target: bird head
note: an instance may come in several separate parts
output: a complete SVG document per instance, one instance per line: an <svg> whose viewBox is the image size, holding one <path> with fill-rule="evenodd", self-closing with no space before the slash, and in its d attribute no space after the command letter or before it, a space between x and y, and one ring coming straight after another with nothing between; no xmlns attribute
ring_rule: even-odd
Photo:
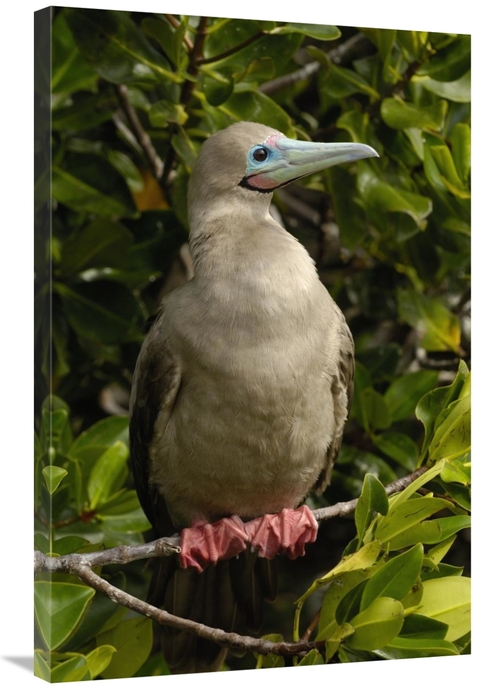
<svg viewBox="0 0 500 689"><path fill-rule="evenodd" d="M249 122L238 122L213 135L204 143L193 171L193 177L205 185L224 190L238 186L267 193L298 179L331 166L370 157L378 157L377 152L369 146L361 143L320 143L290 139L278 131L260 124Z"/></svg>

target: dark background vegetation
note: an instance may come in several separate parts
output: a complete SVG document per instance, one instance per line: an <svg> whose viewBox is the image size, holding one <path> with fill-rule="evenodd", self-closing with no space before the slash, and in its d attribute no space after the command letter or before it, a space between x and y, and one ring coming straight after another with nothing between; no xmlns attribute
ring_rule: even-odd
<svg viewBox="0 0 500 689"><path fill-rule="evenodd" d="M433 440L444 417L440 413L466 393L470 360L470 36L440 33L342 27L54 8L52 15L52 72L36 72L36 106L41 123L48 107L43 95L51 91L51 131L40 129L35 164L35 273L36 548L58 554L145 540L149 526L139 506L128 470L127 413L131 379L148 318L154 314L163 295L189 277L191 268L187 250L186 187L199 147L209 135L237 120L260 121L290 136L321 141L361 141L374 147L381 157L325 171L274 194L275 211L287 229L303 242L317 263L320 276L345 314L356 341L355 396L342 450L326 493L309 501L314 508L359 496L368 471L385 485L425 463L448 459L454 464L432 489L451 498L456 515L470 510L468 442L442 450ZM68 577L52 583L41 577L39 600L54 593L53 586L80 586L81 604L64 615L64 637L51 644L38 618L38 674L66 679L127 676L167 671L157 653L149 658L153 636L149 621L128 616ZM361 535L353 519L323 523L318 541L305 558L293 563L280 562L280 598L267 610L265 631L290 635L295 601L313 580L336 565L347 545ZM460 528L440 576L470 575L468 530ZM145 599L148 575L140 563L106 572L120 586ZM255 667L254 657L230 660L231 667ZM125 642L142 629L132 655ZM44 204L50 178L53 198L50 209ZM312 616L322 599L315 598L309 611ZM385 657L362 650L360 658ZM469 409L456 422L463 430ZM357 660L346 652L334 661ZM416 405L427 394L427 401L415 416Z"/></svg>

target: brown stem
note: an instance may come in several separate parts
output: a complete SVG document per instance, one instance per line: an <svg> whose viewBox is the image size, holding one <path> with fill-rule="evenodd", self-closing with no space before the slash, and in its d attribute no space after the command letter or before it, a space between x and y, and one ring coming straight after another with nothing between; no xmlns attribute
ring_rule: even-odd
<svg viewBox="0 0 500 689"><path fill-rule="evenodd" d="M255 34L251 36L239 44L217 55L213 56L209 58L201 58L197 59L197 64L202 65L209 64L220 61L236 53L250 45L255 42L261 38L265 35L265 31L260 31Z"/></svg>
<svg viewBox="0 0 500 689"><path fill-rule="evenodd" d="M175 30L180 26L180 22L173 15L169 14L165 14L166 19L171 25ZM186 34L183 39L185 45L189 52L193 50L193 45L191 41Z"/></svg>
<svg viewBox="0 0 500 689"><path fill-rule="evenodd" d="M129 123L131 129L138 143L143 151L149 166L156 179L160 181L163 171L163 165L153 145L149 136L142 126L134 107L131 104L128 99L127 87L122 84L117 84L115 88L120 105Z"/></svg>

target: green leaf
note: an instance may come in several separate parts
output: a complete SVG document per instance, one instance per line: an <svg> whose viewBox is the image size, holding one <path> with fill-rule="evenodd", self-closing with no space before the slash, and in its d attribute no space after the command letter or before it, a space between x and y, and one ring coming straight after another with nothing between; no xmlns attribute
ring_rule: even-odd
<svg viewBox="0 0 500 689"><path fill-rule="evenodd" d="M424 584L424 590L418 613L437 620L449 626L445 637L446 641L454 641L465 635L471 628L470 612L471 608L471 579L464 577L456 576L428 580Z"/></svg>
<svg viewBox="0 0 500 689"><path fill-rule="evenodd" d="M459 122L453 126L450 137L453 160L458 174L462 182L466 184L470 176L471 162L471 130L468 124Z"/></svg>
<svg viewBox="0 0 500 689"><path fill-rule="evenodd" d="M466 199L470 198L470 192L464 186L458 175L450 149L445 145L431 146L429 150L435 161L443 182L449 192L462 199Z"/></svg>
<svg viewBox="0 0 500 689"><path fill-rule="evenodd" d="M39 649L35 649L34 654L34 674L35 676L48 682L50 682L51 678L51 670L49 662L45 659L44 655L48 655Z"/></svg>
<svg viewBox="0 0 500 689"><path fill-rule="evenodd" d="M366 430L378 430L388 428L391 424L392 420L388 408L382 395L370 387L362 390L359 396L359 413L361 423Z"/></svg>
<svg viewBox="0 0 500 689"><path fill-rule="evenodd" d="M94 679L103 673L110 663L114 654L116 653L116 649L110 645L100 645L86 656L87 663L91 674L91 679Z"/></svg>
<svg viewBox="0 0 500 689"><path fill-rule="evenodd" d="M426 75L434 79L445 82L457 80L470 70L471 50L471 37L467 35L461 35L456 38L447 46L439 50L417 70L417 75Z"/></svg>
<svg viewBox="0 0 500 689"><path fill-rule="evenodd" d="M444 623L430 617L419 614L411 614L405 618L403 627L399 637L409 638L436 639L444 639L448 630L448 626Z"/></svg>
<svg viewBox="0 0 500 689"><path fill-rule="evenodd" d="M397 288L398 310L400 319L416 329L421 338L421 346L430 351L445 351L449 350L460 353L460 323L458 318L439 300L419 293L414 290Z"/></svg>
<svg viewBox="0 0 500 689"><path fill-rule="evenodd" d="M417 404L424 394L435 388L438 382L439 375L437 371L422 370L408 373L394 379L384 394L384 398L392 418L393 422L400 421L414 416L415 408Z"/></svg>
<svg viewBox="0 0 500 689"><path fill-rule="evenodd" d="M42 469L46 484L48 490L51 495L56 491L61 482L68 473L66 470L60 467L52 465L53 466L47 466Z"/></svg>
<svg viewBox="0 0 500 689"><path fill-rule="evenodd" d="M71 288L59 282L54 283L54 289L61 297L67 319L72 328L82 337L103 344L110 344L134 341L141 342L143 338L141 330L143 319L143 314L141 306L133 294L123 285L107 281L94 281L96 282L76 284Z"/></svg>
<svg viewBox="0 0 500 689"><path fill-rule="evenodd" d="M420 573L423 559L423 546L419 543L407 551L389 560L370 578L363 592L360 607L361 611L367 608L376 598L385 597L401 600L410 592Z"/></svg>
<svg viewBox="0 0 500 689"><path fill-rule="evenodd" d="M133 241L133 235L123 224L100 219L93 221L80 232L63 244L59 269L66 274L76 273L90 267L111 266L118 266L123 265L127 257L129 249Z"/></svg>
<svg viewBox="0 0 500 689"><path fill-rule="evenodd" d="M354 634L345 640L345 644L351 648L368 651L383 647L396 637L403 626L403 607L400 602L391 598L382 597L374 600L371 605L353 618L350 623L355 629Z"/></svg>
<svg viewBox="0 0 500 689"><path fill-rule="evenodd" d="M454 482L459 483L465 486L469 486L471 482L471 468L470 461L465 462L460 458L447 460L446 464L441 472L440 477L445 483L449 483ZM467 431L470 432L470 427Z"/></svg>
<svg viewBox="0 0 500 689"><path fill-rule="evenodd" d="M110 82L120 84L160 84L166 81L181 83L182 78L171 71L167 60L154 49L127 13L123 12L87 9L66 9L67 21L79 48L86 60L99 75Z"/></svg>
<svg viewBox="0 0 500 689"><path fill-rule="evenodd" d="M375 210L387 213L402 213L408 215L413 221L418 229L423 230L427 226L426 219L432 211L432 203L430 199L421 195L401 189L383 181L380 177L370 170L368 166L357 163L360 170L358 174L358 189L363 200Z"/></svg>
<svg viewBox="0 0 500 689"><path fill-rule="evenodd" d="M129 453L128 448L122 441L118 440L100 457L92 468L88 482L87 488L90 505L89 509L94 511L98 506L106 504L107 500L118 488L121 484Z"/></svg>
<svg viewBox="0 0 500 689"><path fill-rule="evenodd" d="M118 440L124 442L128 442L128 427L129 421L127 416L113 416L97 422L88 429L79 435L74 441L69 450L69 454L76 455L81 451L86 448L98 446L104 448L113 444Z"/></svg>
<svg viewBox="0 0 500 689"><path fill-rule="evenodd" d="M62 582L36 581L35 586L35 615L39 631L48 649L53 650L60 646L75 632L96 592L92 589L84 585Z"/></svg>
<svg viewBox="0 0 500 689"><path fill-rule="evenodd" d="M390 550L397 550L411 546L417 543L422 543L431 544L438 543L449 538L453 534L465 528L470 528L471 521L470 517L458 515L431 520L416 524L401 531L390 540Z"/></svg>
<svg viewBox="0 0 500 689"><path fill-rule="evenodd" d="M51 675L50 679L51 683L65 682L69 682L87 680L91 678L89 668L85 656L78 654L63 662L55 664L51 671Z"/></svg>
<svg viewBox="0 0 500 689"><path fill-rule="evenodd" d="M98 646L107 645L111 646L117 650L107 667L100 673L104 679L110 679L128 677L133 677L149 656L152 647L153 637L151 620L143 617L137 617L123 621L115 627L98 635L97 640Z"/></svg>
<svg viewBox="0 0 500 689"><path fill-rule="evenodd" d="M405 501L398 504L391 502L389 511L387 515L378 519L375 532L376 538L383 543L390 542L392 548L392 541L398 536L406 532L409 528L419 524L430 516L441 510L449 508L449 501L439 498L428 497L424 498L419 497L414 499Z"/></svg>
<svg viewBox="0 0 500 689"><path fill-rule="evenodd" d="M68 158L66 162L67 168L63 169L54 164L52 171L52 195L59 202L78 212L93 213L109 219L114 216L135 217L137 211L126 182L113 166L101 157L75 153L75 157Z"/></svg>
<svg viewBox="0 0 500 689"><path fill-rule="evenodd" d="M447 102L442 100L431 106L417 106L411 103L404 101L399 97L383 99L381 107L381 116L385 123L390 127L396 129L403 129L415 127L422 129L428 129L439 131L443 128L445 118L448 108Z"/></svg>
<svg viewBox="0 0 500 689"><path fill-rule="evenodd" d="M434 567L436 567L447 553L455 541L457 536L453 535L448 538L429 550L426 554L424 558L424 566L429 566L429 564Z"/></svg>
<svg viewBox="0 0 500 689"><path fill-rule="evenodd" d="M452 643L439 639L407 638L398 636L383 648L377 651L377 655L383 658L388 659L426 658L430 657L458 655L458 650Z"/></svg>
<svg viewBox="0 0 500 689"><path fill-rule="evenodd" d="M355 512L355 521L358 540L361 543L367 527L371 520L373 512L375 511L381 514L387 514L389 506L387 495L384 487L380 481L372 474L367 474L364 479L362 491L357 504Z"/></svg>
<svg viewBox="0 0 500 689"><path fill-rule="evenodd" d="M321 84L322 96L336 100L344 98L355 93L363 93L374 99L378 99L378 93L364 78L352 70L330 63L326 74L322 77Z"/></svg>
<svg viewBox="0 0 500 689"><path fill-rule="evenodd" d="M51 88L52 94L63 94L69 92L74 92L82 89L95 90L98 76L87 64L76 46L66 21L64 12L60 12L54 20L52 30L52 75Z"/></svg>
<svg viewBox="0 0 500 689"><path fill-rule="evenodd" d="M67 536L55 539L53 543L53 553L59 555L59 556L74 553L86 546L89 545L89 541L83 538L76 536Z"/></svg>
<svg viewBox="0 0 500 689"><path fill-rule="evenodd" d="M147 36L154 38L158 43L174 66L178 66L181 62L183 41L186 31L184 24L182 23L175 29L166 21L150 17L146 17L141 23L141 28Z"/></svg>
<svg viewBox="0 0 500 689"><path fill-rule="evenodd" d="M326 639L325 648L325 657L327 662L333 657L338 650L340 645L343 640L354 633L354 629L349 623L344 623L339 627Z"/></svg>
<svg viewBox="0 0 500 689"><path fill-rule="evenodd" d="M419 449L415 442L406 434L395 431L389 431L371 438L378 449L405 468L407 471L411 472L415 470L419 456Z"/></svg>
<svg viewBox="0 0 500 689"><path fill-rule="evenodd" d="M288 23L276 27L269 32L273 35L281 35L291 33L299 33L299 34L320 40L332 41L338 39L341 35L340 30L335 26L315 24L302 24Z"/></svg>
<svg viewBox="0 0 500 689"><path fill-rule="evenodd" d="M337 608L342 600L346 595L369 576L369 568L355 570L337 575L332 581L324 597L318 627L317 640L325 640L331 638L336 633L339 626L336 617Z"/></svg>
<svg viewBox="0 0 500 689"><path fill-rule="evenodd" d="M135 533L142 533L150 529L151 525L140 506L133 510L122 514L110 515L105 514L103 510L99 510L96 516L102 523L102 527L106 532Z"/></svg>
<svg viewBox="0 0 500 689"><path fill-rule="evenodd" d="M469 452L471 447L471 399L470 395L453 402L443 411L436 423L434 435L429 445L429 460L436 461L443 458L450 459L460 457Z"/></svg>
<svg viewBox="0 0 500 689"><path fill-rule="evenodd" d="M323 657L317 649L313 649L306 654L306 656L297 664L300 666L320 665L324 665L325 661Z"/></svg>
<svg viewBox="0 0 500 689"><path fill-rule="evenodd" d="M232 71L228 67L224 70L217 71L206 68L202 71L204 72L202 86L204 94L210 104L216 107L227 101L233 92L235 80Z"/></svg>
<svg viewBox="0 0 500 689"><path fill-rule="evenodd" d="M440 97L454 102L467 103L471 103L471 72L467 71L457 80L449 82L438 81L427 76L414 76L412 81L419 84L428 91Z"/></svg>
<svg viewBox="0 0 500 689"><path fill-rule="evenodd" d="M180 125L184 125L188 118L188 116L183 105L177 104L167 100L159 100L150 109L148 113L150 122L153 127L159 127L164 128L170 123L174 123Z"/></svg>
<svg viewBox="0 0 500 689"><path fill-rule="evenodd" d="M219 106L221 110L232 118L237 121L252 121L259 122L282 132L286 135L291 135L293 131L292 123L287 113L269 97L261 93L247 90L240 92L235 92L226 102Z"/></svg>

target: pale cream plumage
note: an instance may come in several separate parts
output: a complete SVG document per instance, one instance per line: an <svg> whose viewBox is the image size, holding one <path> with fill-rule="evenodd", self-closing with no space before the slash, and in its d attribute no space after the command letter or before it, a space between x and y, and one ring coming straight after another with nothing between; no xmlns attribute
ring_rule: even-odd
<svg viewBox="0 0 500 689"><path fill-rule="evenodd" d="M353 341L343 316L319 279L313 262L304 247L270 217L269 210L272 188L302 174L263 168L263 174L248 152L261 144L276 158L274 142L281 143L283 135L260 124L239 123L211 137L203 146L191 178L188 199L191 250L195 274L193 279L167 296L156 321L146 339L137 364L132 395L131 445L137 488L147 514L159 536L187 527L197 520L212 521L235 514L246 519L298 506L313 488L322 490L328 482L348 412L353 373ZM371 149L355 144L355 155L335 162L377 154Z"/></svg>

